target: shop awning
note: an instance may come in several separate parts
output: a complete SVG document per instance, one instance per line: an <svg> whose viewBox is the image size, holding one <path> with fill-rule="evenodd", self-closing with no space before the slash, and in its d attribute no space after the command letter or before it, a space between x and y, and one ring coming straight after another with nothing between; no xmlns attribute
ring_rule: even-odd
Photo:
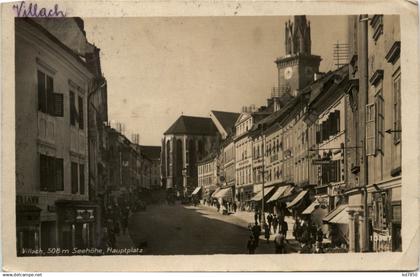
<svg viewBox="0 0 420 277"><path fill-rule="evenodd" d="M267 202L270 202L278 200L280 198L290 195L291 192L293 188L292 186L281 186L283 187L279 187L277 190L271 197Z"/></svg>
<svg viewBox="0 0 420 277"><path fill-rule="evenodd" d="M213 194L212 197L217 198L221 198L225 199L232 198L232 190L229 186L229 188L225 188L221 189Z"/></svg>
<svg viewBox="0 0 420 277"><path fill-rule="evenodd" d="M348 205L341 205L334 210L332 211L323 218L323 221L326 222L336 224L348 224L349 222L349 216L347 212L347 209Z"/></svg>
<svg viewBox="0 0 420 277"><path fill-rule="evenodd" d="M262 199L262 190L258 192L254 197L249 200L253 201L261 201ZM266 197L274 188L275 187L264 187L264 197Z"/></svg>
<svg viewBox="0 0 420 277"><path fill-rule="evenodd" d="M194 195L198 193L201 189L203 187L200 186L196 188L195 189L192 193L192 195Z"/></svg>
<svg viewBox="0 0 420 277"><path fill-rule="evenodd" d="M216 197L217 193L222 189L218 188L212 193L211 197L214 198L218 198Z"/></svg>
<svg viewBox="0 0 420 277"><path fill-rule="evenodd" d="M292 208L300 202L307 193L309 191L303 190L305 191L301 191L289 204L288 202L287 208Z"/></svg>
<svg viewBox="0 0 420 277"><path fill-rule="evenodd" d="M302 213L303 214L312 214L313 210L314 212L315 210L319 205L319 202L316 200L310 204Z"/></svg>

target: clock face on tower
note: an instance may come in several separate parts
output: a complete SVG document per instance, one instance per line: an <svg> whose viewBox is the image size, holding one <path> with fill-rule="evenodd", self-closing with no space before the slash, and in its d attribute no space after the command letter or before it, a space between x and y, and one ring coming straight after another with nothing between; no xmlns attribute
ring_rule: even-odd
<svg viewBox="0 0 420 277"><path fill-rule="evenodd" d="M305 75L309 77L311 77L314 73L312 67L308 66L306 67L305 68Z"/></svg>
<svg viewBox="0 0 420 277"><path fill-rule="evenodd" d="M291 78L293 74L293 70L292 67L287 67L286 69L285 67L284 74L284 78L287 80Z"/></svg>

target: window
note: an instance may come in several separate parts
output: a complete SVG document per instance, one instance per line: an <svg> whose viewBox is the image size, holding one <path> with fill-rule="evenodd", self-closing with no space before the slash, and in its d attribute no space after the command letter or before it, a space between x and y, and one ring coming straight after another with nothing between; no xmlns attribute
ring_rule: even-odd
<svg viewBox="0 0 420 277"><path fill-rule="evenodd" d="M70 95L69 99L70 99L69 103L70 107L70 124L73 126L75 126L77 116L77 112L75 104L75 93L72 91L70 91L69 95Z"/></svg>
<svg viewBox="0 0 420 277"><path fill-rule="evenodd" d="M79 164L79 182L80 190L80 194L85 194L85 179L84 164Z"/></svg>
<svg viewBox="0 0 420 277"><path fill-rule="evenodd" d="M64 190L63 171L63 159L56 158L40 154L40 191L47 191L51 192L60 191Z"/></svg>
<svg viewBox="0 0 420 277"><path fill-rule="evenodd" d="M382 89L381 89L377 92L375 101L376 107L376 140L377 138L376 144L377 150L381 152L383 154L384 148L383 150L384 144L384 100L382 94Z"/></svg>
<svg viewBox="0 0 420 277"><path fill-rule="evenodd" d="M78 121L79 127L80 129L84 129L84 116L83 110L84 112L83 105L83 98L80 96L78 96Z"/></svg>
<svg viewBox="0 0 420 277"><path fill-rule="evenodd" d="M394 143L396 143L400 142L401 138L401 79L399 74L394 80L393 83L393 128L394 130L393 135Z"/></svg>
<svg viewBox="0 0 420 277"><path fill-rule="evenodd" d="M76 194L78 191L78 180L79 176L78 171L78 164L73 162L71 164L71 192L72 194Z"/></svg>
<svg viewBox="0 0 420 277"><path fill-rule="evenodd" d="M375 139L376 134L375 129L376 131L375 124L375 104L370 104L366 105L366 155L375 155L375 147L376 137Z"/></svg>
<svg viewBox="0 0 420 277"><path fill-rule="evenodd" d="M53 116L59 117L63 117L63 95L58 93L54 93L54 81L52 77L38 70L37 72L38 86L38 110L44 113L49 114Z"/></svg>

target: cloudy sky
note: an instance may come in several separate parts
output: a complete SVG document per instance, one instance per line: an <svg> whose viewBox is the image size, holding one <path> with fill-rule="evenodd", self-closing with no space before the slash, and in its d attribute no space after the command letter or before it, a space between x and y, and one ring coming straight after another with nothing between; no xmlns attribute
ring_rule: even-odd
<svg viewBox="0 0 420 277"><path fill-rule="evenodd" d="M85 18L85 28L88 40L101 49L101 61L104 74L108 81L109 120L125 123L128 138L131 133L140 133L140 144L149 145L159 145L163 132L181 115L208 116L211 110L240 112L242 106L257 105L264 105L272 87L276 85L277 73L274 62L276 58L284 55L284 23L290 17L190 17L150 18ZM321 71L334 69L332 57L334 42L347 42L347 18L338 16L308 16L311 23L312 53L322 56Z"/></svg>

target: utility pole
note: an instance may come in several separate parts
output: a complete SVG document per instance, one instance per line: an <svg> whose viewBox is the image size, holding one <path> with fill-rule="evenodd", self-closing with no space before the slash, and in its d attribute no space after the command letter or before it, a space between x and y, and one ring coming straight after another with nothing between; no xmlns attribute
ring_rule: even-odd
<svg viewBox="0 0 420 277"><path fill-rule="evenodd" d="M368 176L368 159L366 151L366 106L368 102L368 87L369 89L368 80L368 26L368 15L360 15L359 26L360 37L359 44L360 51L359 52L359 70L360 74L359 79L359 125L362 126L359 139L362 143L362 158L363 166L361 171L362 175L361 177L363 184L363 220L361 236L362 236L362 243L361 248L362 252L367 252L369 249L368 214L367 196L368 196L367 188L369 180Z"/></svg>
<svg viewBox="0 0 420 277"><path fill-rule="evenodd" d="M264 163L265 157L265 145L264 128L264 124L262 124L262 189L261 212L261 225L264 226L265 222L264 202L264 196L265 196L264 192L265 180L265 167Z"/></svg>

